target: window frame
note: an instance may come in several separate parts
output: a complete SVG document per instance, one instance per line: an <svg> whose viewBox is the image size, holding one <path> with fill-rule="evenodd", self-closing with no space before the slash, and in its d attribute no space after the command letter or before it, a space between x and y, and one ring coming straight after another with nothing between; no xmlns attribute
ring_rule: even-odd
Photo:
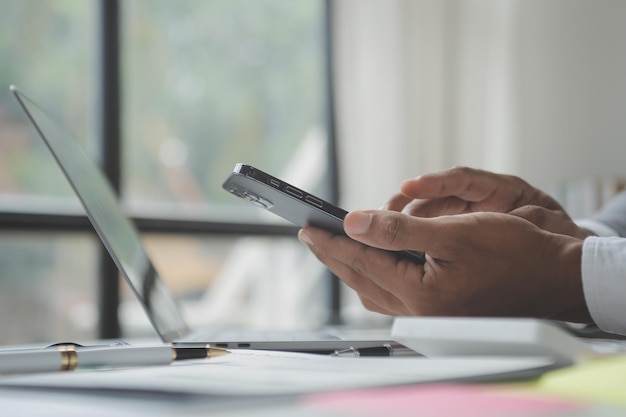
<svg viewBox="0 0 626 417"><path fill-rule="evenodd" d="M120 0L98 0L98 60L96 117L97 121L97 139L102 158L102 169L119 197L122 183L121 156L122 141L121 130L121 93L122 89L120 69L121 46L120 41ZM167 218L135 217L131 218L141 233L165 233L191 235L266 236L295 236L298 229L294 226L231 222L218 222L195 220L183 220ZM118 313L120 294L118 282L119 272L104 246L99 244L99 263L96 267L98 278L98 337L108 339L121 337L121 328ZM326 103L326 130L328 137L328 147L329 193L331 202L339 202L339 189L334 102L332 34L332 0L322 0L324 4L324 44ZM8 231L71 232L96 233L85 215L57 214L41 212L0 211L0 229ZM341 305L339 280L328 273L328 294L329 324L341 323L340 314Z"/></svg>

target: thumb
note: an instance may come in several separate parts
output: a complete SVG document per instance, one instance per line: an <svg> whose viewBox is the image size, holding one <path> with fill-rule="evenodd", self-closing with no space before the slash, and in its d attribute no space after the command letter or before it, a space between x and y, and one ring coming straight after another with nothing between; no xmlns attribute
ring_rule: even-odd
<svg viewBox="0 0 626 417"><path fill-rule="evenodd" d="M353 239L374 247L390 250L414 250L422 252L427 252L426 244L433 241L435 227L431 219L413 217L405 214L392 211L367 210L350 212L344 219L344 229L347 235Z"/></svg>

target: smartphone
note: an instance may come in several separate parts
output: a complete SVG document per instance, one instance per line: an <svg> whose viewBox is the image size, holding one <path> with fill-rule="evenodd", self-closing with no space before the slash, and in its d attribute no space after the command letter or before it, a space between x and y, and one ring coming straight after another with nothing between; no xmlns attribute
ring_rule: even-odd
<svg viewBox="0 0 626 417"><path fill-rule="evenodd" d="M301 227L308 225L320 228L336 234L346 235L343 228L343 221L348 212L326 201L250 165L238 163L223 184L225 190L235 195L269 211ZM425 262L424 254L407 250L393 253L402 258L406 258L420 264Z"/></svg>

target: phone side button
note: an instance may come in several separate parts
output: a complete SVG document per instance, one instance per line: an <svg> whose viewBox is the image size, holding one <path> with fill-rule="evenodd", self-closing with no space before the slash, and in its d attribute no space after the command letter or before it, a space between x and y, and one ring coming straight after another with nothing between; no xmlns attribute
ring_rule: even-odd
<svg viewBox="0 0 626 417"><path fill-rule="evenodd" d="M296 197L301 199L303 196L303 192L293 187L289 186L288 185L285 189L286 192Z"/></svg>
<svg viewBox="0 0 626 417"><path fill-rule="evenodd" d="M320 208L323 206L322 201L309 195L308 194L305 198L305 201L311 204Z"/></svg>
<svg viewBox="0 0 626 417"><path fill-rule="evenodd" d="M253 204L255 205L269 210L273 207L273 203L269 200L265 198L259 196L255 194L248 191L244 191L242 199L243 198L249 201Z"/></svg>

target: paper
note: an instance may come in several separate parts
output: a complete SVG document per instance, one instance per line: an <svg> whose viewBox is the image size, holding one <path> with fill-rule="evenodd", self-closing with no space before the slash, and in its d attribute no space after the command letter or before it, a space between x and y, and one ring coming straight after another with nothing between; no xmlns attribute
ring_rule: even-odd
<svg viewBox="0 0 626 417"><path fill-rule="evenodd" d="M626 355L592 360L576 366L548 373L541 378L535 386L540 391L565 397L613 405L626 406Z"/></svg>
<svg viewBox="0 0 626 417"><path fill-rule="evenodd" d="M266 351L236 350L230 354L222 357L199 361L182 361L170 366L126 369L121 370L42 374L13 377L0 379L0 385L83 389L168 392L229 395L292 394L410 383L472 379L485 380L507 379L520 373L537 375L550 367L553 361L543 358L446 358L428 359L420 357L388 358L334 358L322 355Z"/></svg>
<svg viewBox="0 0 626 417"><path fill-rule="evenodd" d="M308 396L305 401L310 408L325 412L331 411L345 413L346 415L389 416L399 417L415 415L445 417L540 416L565 415L589 408L579 403L506 390L481 386L459 385L445 385L421 385L381 389L371 389L348 392L317 394Z"/></svg>
<svg viewBox="0 0 626 417"><path fill-rule="evenodd" d="M200 396L153 395L133 396L97 391L88 396L82 391L0 390L0 408L4 415L18 415L22 417L111 417L169 417L175 415L194 417L217 415L221 417L335 417L386 417L390 416L451 417L622 417L625 410L584 404L535 395L504 390L500 387L476 385L424 385L379 388L310 394L299 397L267 397L259 398Z"/></svg>
<svg viewBox="0 0 626 417"><path fill-rule="evenodd" d="M174 416L195 417L217 416L222 417L282 417L303 416L294 398L276 398L266 397L262 398L232 397L173 395L130 395L118 392L109 392L59 391L3 389L0 386L0 414L4 417L126 417L170 417ZM310 417L320 417L319 413Z"/></svg>
<svg viewBox="0 0 626 417"><path fill-rule="evenodd" d="M557 365L568 366L591 356L597 356L590 347L550 321L530 318L474 317L396 317L391 332L392 339L430 358L450 356L537 356L553 358Z"/></svg>

